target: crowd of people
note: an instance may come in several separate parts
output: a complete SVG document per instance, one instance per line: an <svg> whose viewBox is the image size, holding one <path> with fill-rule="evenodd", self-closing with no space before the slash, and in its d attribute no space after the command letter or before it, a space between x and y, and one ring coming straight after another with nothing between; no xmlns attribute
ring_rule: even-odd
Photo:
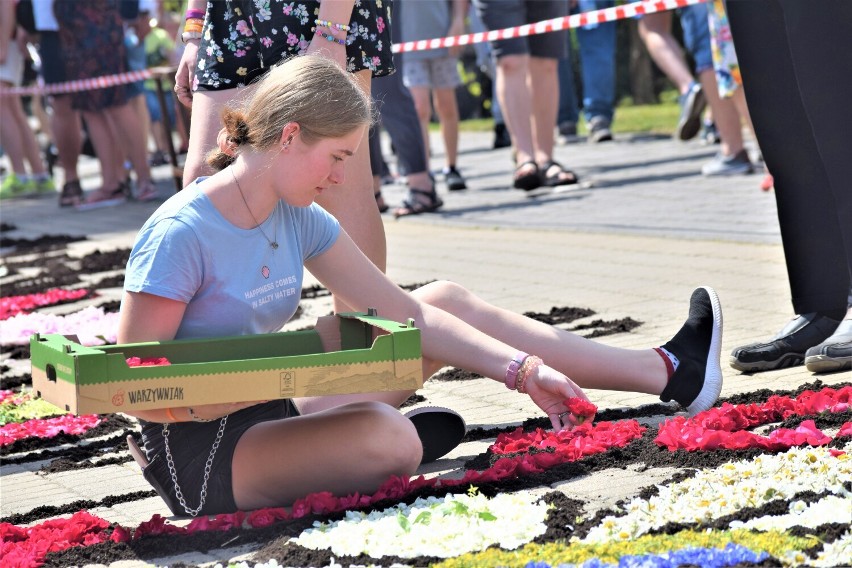
<svg viewBox="0 0 852 568"><path fill-rule="evenodd" d="M55 189L18 97L5 95L3 146L13 165L0 194L3 198L59 191L59 205L87 209L161 197L151 178L151 162L160 162L174 135L185 145L182 190L165 201L141 229L128 264L119 335L120 343L277 331L294 313L299 297L283 296L261 308L240 300L274 274L301 282L305 266L334 294L336 310L377 308L385 316L401 320L413 317L422 332L425 377L447 363L474 371L530 396L556 429L571 428L582 419L565 399L584 398L583 387L653 393L694 413L714 405L721 389L721 306L711 288L698 288L690 299L688 320L671 340L649 349L627 350L602 345L491 306L454 283L436 282L407 294L385 278L386 248L381 213L389 208L380 192L387 165L381 153L380 128L385 128L397 148L409 195L392 213L397 217L426 214L443 208L432 166L429 127L434 112L440 125L445 161L438 172L450 193L468 188L459 159L458 50L448 49L393 56L392 43L463 33L473 19L489 30L513 27L614 4L607 0L395 0L319 2L271 2L274 9L253 0L187 0L182 18L170 17L152 0L21 0L16 6L31 5L32 21L4 27L0 51L4 85L20 85L22 45L34 37L45 85L173 63L175 99L162 106L151 85L131 83L94 91L58 93L50 97L50 126L42 132L56 148L64 184ZM735 369L754 373L803 363L814 372L852 369L852 217L848 145L852 124L852 62L831 57L831 51L852 52L852 3L830 0L806 7L793 0L718 0L641 17L636 25L649 54L679 92L680 117L672 127L676 139L719 138L719 153L700 172L707 176L751 174L757 158L765 159L775 193L796 318L771 340L735 348L730 361ZM395 411L410 393L391 392L280 401L170 408L139 413L147 457L146 474L175 513L192 515L281 505L312 491L370 491L390 474L410 475L424 459L425 426ZM579 183L577 174L553 158L557 141L575 138L581 109L591 143L611 142L616 111L614 23L578 29L583 96L576 96L573 69L565 66L570 44L567 30L498 40L490 43L495 100L512 147L513 173L506 185L521 191ZM100 163L101 187L84 196L76 169L85 134ZM192 110L188 132L164 132L163 123L180 125L178 104ZM359 474L342 476L334 466L343 455ZM760 143L751 156L743 141L744 128ZM672 17L680 18L683 48L672 32ZM428 460L447 452L459 440L449 439ZM206 462L197 449L212 443Z"/></svg>

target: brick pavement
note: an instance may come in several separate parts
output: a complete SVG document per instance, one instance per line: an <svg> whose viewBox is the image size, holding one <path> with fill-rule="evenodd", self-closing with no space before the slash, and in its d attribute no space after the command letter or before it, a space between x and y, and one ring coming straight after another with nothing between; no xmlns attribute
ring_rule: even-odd
<svg viewBox="0 0 852 568"><path fill-rule="evenodd" d="M445 278L460 282L487 300L514 311L547 311L552 306L590 307L604 320L628 316L645 323L631 333L603 337L602 342L629 348L661 344L676 330L685 316L689 294L696 285L710 284L718 290L724 309L723 368L726 380L722 396L758 388L788 389L815 378L802 367L750 376L729 369L726 356L735 345L773 334L792 314L772 195L759 191L760 175L705 180L697 173L716 148L649 136L617 136L615 143L596 145L579 144L557 147L556 158L576 169L584 181L584 188L531 197L507 187L511 173L510 150L491 150L489 133L462 133L460 165L471 189L450 194L441 188L446 206L438 213L396 220L386 215L390 278L402 284ZM2 221L19 227L14 236L36 236L43 233L88 234L90 241L71 245L74 252L130 246L136 230L157 204L129 203L117 208L81 213L58 209L53 199L33 199L2 203ZM79 499L100 498L107 476L111 493L149 489L133 463L52 475L35 474L42 463L1 467L0 506L3 516ZM461 383L428 382L423 391L428 403L452 407L463 415L470 426L503 427L539 413L528 398L509 392L498 382L482 380ZM665 471L641 472L630 469L601 472L556 487L588 499L593 507L606 506L669 474ZM93 511L129 527L167 510L156 497ZM460 461L484 451L488 441L465 443L446 458L421 469L426 475L457 474ZM589 394L600 407L629 406L656 401L652 396L592 390ZM246 550L236 549L164 559L157 563L207 562L236 555ZM393 206L405 196L402 186L385 186L386 201ZM166 169L157 169L163 194L173 191ZM97 179L90 165L83 187L97 187ZM832 375L831 382L850 378Z"/></svg>

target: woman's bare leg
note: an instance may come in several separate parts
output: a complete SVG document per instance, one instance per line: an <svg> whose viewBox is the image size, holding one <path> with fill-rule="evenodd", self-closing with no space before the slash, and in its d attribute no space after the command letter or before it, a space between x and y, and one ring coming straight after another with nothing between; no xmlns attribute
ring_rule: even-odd
<svg viewBox="0 0 852 568"><path fill-rule="evenodd" d="M265 507L290 505L295 500L312 492L329 491L336 495L345 495L356 492L367 493L374 491L391 475L410 476L416 471L422 456L422 447L413 424L394 408L380 403L364 402L347 405L312 415L258 424L250 428L238 442L232 463L234 497L239 510L251 510Z"/></svg>
<svg viewBox="0 0 852 568"><path fill-rule="evenodd" d="M449 282L434 282L413 292L420 300L440 308L456 316L484 333L521 350L541 357L547 365L561 372L584 388L605 389L660 394L666 386L667 376L665 364L659 355L651 349L632 350L607 346L487 303L459 285Z"/></svg>
<svg viewBox="0 0 852 568"><path fill-rule="evenodd" d="M323 193L316 201L337 219L342 227L366 256L382 271L386 271L386 244L384 228L376 203L372 188L372 175L369 158L368 132L366 128L363 138L354 156L349 160L344 183L332 191ZM365 93L370 94L371 71L365 70L353 74ZM335 311L350 311L348 307L335 298Z"/></svg>
<svg viewBox="0 0 852 568"><path fill-rule="evenodd" d="M214 172L212 168L206 164L206 157L209 152L217 148L217 136L222 126L221 112L225 107L241 105L255 90L253 84L243 88L217 91L198 91L193 94L192 103L192 115L190 125L189 146L183 172L183 186L185 187L194 181L197 177L210 175Z"/></svg>

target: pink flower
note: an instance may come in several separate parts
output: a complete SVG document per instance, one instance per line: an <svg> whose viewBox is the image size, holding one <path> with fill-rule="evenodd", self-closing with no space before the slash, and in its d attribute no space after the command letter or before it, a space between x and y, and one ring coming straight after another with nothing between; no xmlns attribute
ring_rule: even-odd
<svg viewBox="0 0 852 568"><path fill-rule="evenodd" d="M285 15L289 15L291 14L293 9L293 5L292 4L288 4L283 7L283 12Z"/></svg>
<svg viewBox="0 0 852 568"><path fill-rule="evenodd" d="M248 23L244 20L240 20L236 26L236 30L242 35L248 37L252 36L253 32L251 28Z"/></svg>
<svg viewBox="0 0 852 568"><path fill-rule="evenodd" d="M382 17L378 17L376 22L377 26L377 32L382 33L385 28L385 23Z"/></svg>
<svg viewBox="0 0 852 568"><path fill-rule="evenodd" d="M273 44L272 38L264 36L261 40L260 40L263 46L268 48L269 47Z"/></svg>
<svg viewBox="0 0 852 568"><path fill-rule="evenodd" d="M240 58L245 56L246 54L246 50L242 49L239 49L235 51L235 56Z"/></svg>
<svg viewBox="0 0 852 568"><path fill-rule="evenodd" d="M291 32L292 33L288 33L287 40L288 45L293 46L297 45L299 43L299 39L295 34Z"/></svg>

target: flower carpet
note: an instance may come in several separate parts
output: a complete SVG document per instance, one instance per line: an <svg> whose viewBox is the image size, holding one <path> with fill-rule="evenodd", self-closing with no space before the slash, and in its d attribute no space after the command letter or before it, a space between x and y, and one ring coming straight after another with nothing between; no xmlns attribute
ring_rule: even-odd
<svg viewBox="0 0 852 568"><path fill-rule="evenodd" d="M136 469L123 439L136 431L134 421L120 415L72 416L32 396L26 365L28 333L74 333L86 344L114 343L116 305L106 298L98 305L98 288L66 283L21 271L4 277L4 315L0 337L4 358L0 364L0 487L29 475L48 480L84 474L109 486L109 472L135 468L139 481L133 488L71 503L52 501L0 516L0 566L62 566L135 562L160 565L285 566L429 566L456 567L529 566L849 566L852 562L852 389L848 376L828 375L794 390L743 392L720 400L714 408L690 418L665 404L624 408L604 408L571 432L553 433L545 417L533 416L521 423L469 429L460 455L448 471L427 471L411 479L392 478L370 495L307 494L292 506L191 519L171 518ZM629 498L596 507L563 484L626 469L648 478ZM20 246L2 260L10 268L45 265L40 257L61 258L61 241L44 250ZM594 314L587 309L561 308L531 316L563 326ZM120 520L109 511L149 501L155 511L140 521ZM60 261L90 266L96 260L105 261L103 272L112 273L120 262L120 253ZM433 381L486 381L451 368ZM598 335L631 329L600 320L590 332ZM314 288L303 292L303 303L316 302L322 294Z"/></svg>

